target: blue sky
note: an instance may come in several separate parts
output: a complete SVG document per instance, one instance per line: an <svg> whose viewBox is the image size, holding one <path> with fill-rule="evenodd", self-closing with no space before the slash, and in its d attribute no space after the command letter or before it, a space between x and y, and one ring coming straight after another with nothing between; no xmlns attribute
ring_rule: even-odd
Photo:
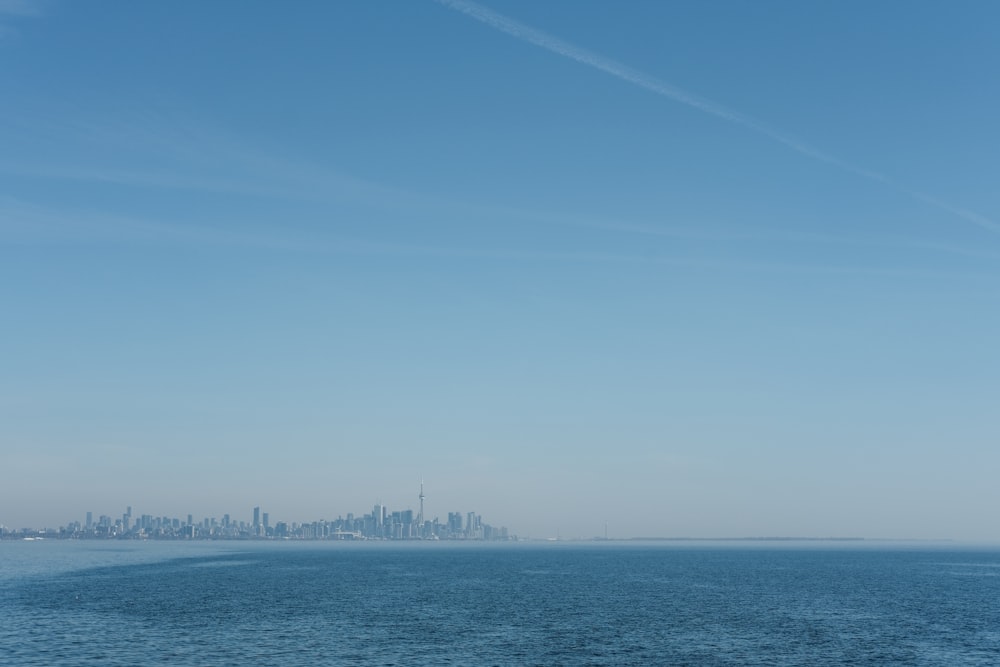
<svg viewBox="0 0 1000 667"><path fill-rule="evenodd" d="M842 535L996 540L1000 310L1000 88L995 3L600 2L154 3L0 1L0 495L0 524L53 525L93 512L221 516L261 505L277 520L311 520L367 511L377 499L394 508L414 507L420 478L426 479L428 517L469 510L530 536L638 535Z"/></svg>

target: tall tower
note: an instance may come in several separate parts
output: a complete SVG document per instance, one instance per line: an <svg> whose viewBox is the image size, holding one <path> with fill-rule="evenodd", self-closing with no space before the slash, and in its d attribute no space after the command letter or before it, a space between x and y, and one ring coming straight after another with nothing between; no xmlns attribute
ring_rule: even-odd
<svg viewBox="0 0 1000 667"><path fill-rule="evenodd" d="M418 530L421 537L423 536L424 522L424 502L425 496L423 486L423 481L421 478L419 499L420 503L420 509L418 517Z"/></svg>

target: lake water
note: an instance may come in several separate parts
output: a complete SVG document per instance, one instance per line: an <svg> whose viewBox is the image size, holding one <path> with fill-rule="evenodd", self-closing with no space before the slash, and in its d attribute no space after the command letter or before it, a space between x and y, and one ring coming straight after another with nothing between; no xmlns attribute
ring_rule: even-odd
<svg viewBox="0 0 1000 667"><path fill-rule="evenodd" d="M163 543L45 541L0 543L0 664L5 665L719 665L1000 665L1000 551L994 549L849 545L560 543L552 544L362 543Z"/></svg>

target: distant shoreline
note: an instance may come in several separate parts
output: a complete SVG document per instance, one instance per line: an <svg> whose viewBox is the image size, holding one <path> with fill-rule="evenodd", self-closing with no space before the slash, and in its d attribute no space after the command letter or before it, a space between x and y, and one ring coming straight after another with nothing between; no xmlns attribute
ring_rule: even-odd
<svg viewBox="0 0 1000 667"><path fill-rule="evenodd" d="M722 537L670 537L638 536L636 537L610 538L599 537L587 538L524 538L530 541L571 542L955 542L950 538L872 538L848 536L844 537L829 536L825 537L762 536Z"/></svg>

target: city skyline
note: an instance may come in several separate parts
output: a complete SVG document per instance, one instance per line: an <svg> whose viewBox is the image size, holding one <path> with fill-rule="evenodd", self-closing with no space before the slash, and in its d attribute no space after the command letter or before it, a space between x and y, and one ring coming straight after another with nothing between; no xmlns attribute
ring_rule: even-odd
<svg viewBox="0 0 1000 667"><path fill-rule="evenodd" d="M325 518L291 521L282 518L273 522L261 505L255 505L245 519L236 514L206 515L195 521L195 513L188 513L186 517L133 513L133 505L127 505L124 512L117 516L102 514L86 511L84 517L53 526L5 526L4 517L0 516L0 537L18 537L48 534L58 538L97 539L297 539L411 540L432 539L493 541L515 539L506 526L495 527L483 521L482 515L475 512L448 511L446 521L441 522L437 516L429 520L424 519L424 485L421 479L419 495L420 508L415 517L412 508L394 510L377 500L369 513L356 515L352 511L329 519Z"/></svg>

